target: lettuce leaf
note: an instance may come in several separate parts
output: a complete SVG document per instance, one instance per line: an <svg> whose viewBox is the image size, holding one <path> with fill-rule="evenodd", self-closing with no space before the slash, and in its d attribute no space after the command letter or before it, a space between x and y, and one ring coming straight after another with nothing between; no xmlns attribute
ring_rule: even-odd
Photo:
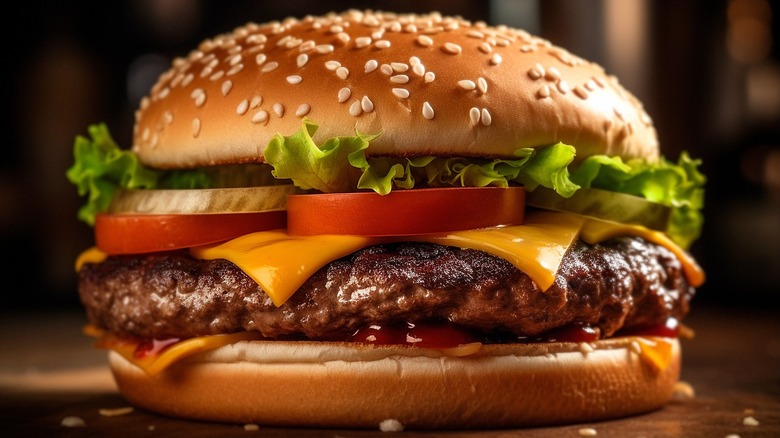
<svg viewBox="0 0 780 438"><path fill-rule="evenodd" d="M106 124L95 124L88 128L89 138L77 136L74 143L74 163L66 172L67 179L75 185L80 196L87 196L87 203L78 210L78 218L90 225L94 225L96 214L108 209L115 192L119 188L137 189L170 188L208 188L208 179L203 173L196 171L163 172L144 167L133 152L120 149L110 134Z"/></svg>
<svg viewBox="0 0 780 438"><path fill-rule="evenodd" d="M324 192L344 192L366 189L384 195L395 189L409 189L417 187L470 186L506 186L510 184L522 184L530 191L540 186L555 190L561 196L570 198L578 189L591 187L638 196L674 208L668 231L670 237L686 249L699 235L703 221L701 211L703 206L705 177L697 170L700 162L683 153L676 165L662 158L656 164L637 159L624 162L621 158L602 155L590 156L574 165L577 150L573 146L560 143L541 148L520 148L515 153L516 159L490 159L428 156L404 158L366 157L367 144L379 135L357 134L352 137L338 137L329 139L319 146L311 139L318 126L305 118L302 130L288 137L277 135L268 145L265 152L266 161L274 167L274 175L280 178L288 178L301 188L318 190Z"/></svg>
<svg viewBox="0 0 780 438"><path fill-rule="evenodd" d="M701 211L703 207L705 177L697 170L701 163L683 152L676 164L663 158L654 164L637 159L624 161L620 158L602 155L590 156L575 164L576 147L560 143L540 148L518 148L513 159L492 159L457 157L368 157L365 150L378 135L356 134L331 138L318 145L312 140L318 125L305 118L300 130L290 136L276 135L266 147L264 155L274 178L288 179L301 188L329 192L368 190L384 195L395 189L456 186L478 187L523 184L530 192L540 186L554 190L561 196L570 198L578 189L590 187L638 196L671 207L673 211L667 234L685 249L699 237L703 221ZM67 172L67 178L77 186L80 195L87 195L87 203L79 210L78 217L90 225L94 224L95 215L107 209L117 188L200 188L234 186L240 184L268 183L263 169L250 168L179 171L160 171L144 167L133 153L119 149L104 124L89 126L90 138L77 136L74 146L74 164Z"/></svg>

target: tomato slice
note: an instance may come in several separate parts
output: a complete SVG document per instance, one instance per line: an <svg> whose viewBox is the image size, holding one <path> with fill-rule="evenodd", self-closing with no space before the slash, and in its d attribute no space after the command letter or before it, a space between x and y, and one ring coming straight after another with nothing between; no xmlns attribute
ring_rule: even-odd
<svg viewBox="0 0 780 438"><path fill-rule="evenodd" d="M268 211L249 213L176 215L118 214L97 214L95 224L95 238L97 248L109 254L134 254L170 250L208 244L227 240L253 232L285 227L286 217L285 211Z"/></svg>
<svg viewBox="0 0 780 438"><path fill-rule="evenodd" d="M287 195L287 219L288 233L293 235L342 234L372 236L387 236L432 234L452 231L521 224L524 218L525 192L524 187L454 187L405 190L397 190L383 196L373 192Z"/></svg>

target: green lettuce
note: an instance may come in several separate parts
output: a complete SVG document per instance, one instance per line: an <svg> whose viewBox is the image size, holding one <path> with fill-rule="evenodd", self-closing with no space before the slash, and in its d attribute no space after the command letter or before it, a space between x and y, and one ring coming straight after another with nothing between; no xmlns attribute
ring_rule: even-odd
<svg viewBox="0 0 780 438"><path fill-rule="evenodd" d="M78 210L78 218L90 225L94 225L96 214L108 209L115 192L118 188L139 189L170 188L208 188L208 180L203 173L196 171L186 171L166 172L150 169L142 165L132 152L120 149L110 134L106 124L95 124L88 128L90 138L77 136L74 143L74 163L66 172L66 178L77 187L79 195L87 197L87 202Z"/></svg>
<svg viewBox="0 0 780 438"><path fill-rule="evenodd" d="M699 236L703 221L701 211L703 207L705 177L697 170L701 163L683 152L676 164L663 158L653 163L638 159L624 161L620 158L601 155L590 156L576 163L576 147L560 143L540 148L518 148L511 159L488 159L468 157L367 157L366 151L371 141L379 136L357 132L352 136L333 137L318 145L312 140L318 125L305 118L301 129L290 136L276 135L266 146L264 157L269 166L250 166L194 170L162 171L144 167L133 153L119 148L104 124L89 126L90 138L77 136L74 146L74 164L67 172L67 178L77 186L79 194L87 197L87 202L78 212L79 218L92 226L96 214L107 209L117 188L172 189L221 187L278 183L278 179L289 180L303 189L325 192L347 192L359 190L372 190L384 196L395 189L458 186L471 187L524 185L530 192L540 186L553 190L563 197L570 197L581 188L595 188L638 196L673 208L667 234L685 249Z"/></svg>
<svg viewBox="0 0 780 438"><path fill-rule="evenodd" d="M287 178L301 188L329 192L346 192L365 189L384 195L395 189L410 189L416 187L468 186L472 187L495 186L504 187L510 184L523 184L530 192L540 186L555 190L560 196L569 197L581 188L595 188L634 195L671 207L673 211L667 234L685 249L699 236L701 228L705 178L698 170L700 162L683 153L676 164L662 158L654 164L638 159L624 162L621 158L602 155L590 156L575 164L576 147L560 143L541 148L519 148L515 153L515 159L488 159L457 157L446 158L429 156L404 158L378 157L366 157L368 144L378 135L367 135L357 132L353 136L337 137L326 140L322 145L317 145L312 138L318 126L305 118L301 130L290 136L276 135L265 150L265 160L274 167L274 175L279 178Z"/></svg>

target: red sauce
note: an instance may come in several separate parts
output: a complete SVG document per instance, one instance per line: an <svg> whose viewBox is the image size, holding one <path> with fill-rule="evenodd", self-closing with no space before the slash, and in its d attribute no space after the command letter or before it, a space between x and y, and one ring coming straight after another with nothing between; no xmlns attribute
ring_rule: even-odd
<svg viewBox="0 0 780 438"><path fill-rule="evenodd" d="M625 329L618 332L615 336L654 336L675 338L679 337L680 325L678 320L674 318L670 318L663 324L658 324L660 325L646 327Z"/></svg>
<svg viewBox="0 0 780 438"><path fill-rule="evenodd" d="M159 354L167 348L180 341L181 341L181 338L170 338L166 339L144 339L139 343L134 352L134 357L140 359L152 356Z"/></svg>

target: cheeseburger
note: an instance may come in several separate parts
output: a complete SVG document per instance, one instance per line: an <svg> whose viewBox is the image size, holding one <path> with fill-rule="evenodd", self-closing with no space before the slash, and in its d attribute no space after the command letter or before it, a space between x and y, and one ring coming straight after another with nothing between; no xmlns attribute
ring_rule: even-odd
<svg viewBox="0 0 780 438"><path fill-rule="evenodd" d="M75 162L66 175L89 200L78 215L95 229L95 245L78 257L79 291L89 322L85 329L109 355L110 366L122 395L133 404L160 414L193 419L306 427L374 428L387 419L409 428L486 428L560 424L615 418L659 409L670 400L681 370L680 336L691 333L681 322L704 275L686 249L699 236L704 179L685 152L674 163L661 156L654 125L640 102L600 67L525 31L435 14L420 15L353 10L242 27L208 40L172 63L137 109L131 150L118 147L103 123L75 140Z"/></svg>

